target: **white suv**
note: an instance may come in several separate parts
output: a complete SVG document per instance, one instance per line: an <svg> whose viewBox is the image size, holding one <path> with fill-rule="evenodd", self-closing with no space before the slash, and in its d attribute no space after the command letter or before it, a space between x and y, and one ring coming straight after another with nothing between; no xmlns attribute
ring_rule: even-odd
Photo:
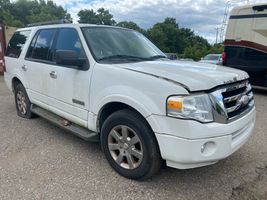
<svg viewBox="0 0 267 200"><path fill-rule="evenodd" d="M104 153L109 163L120 174L131 179L143 179L151 176L159 170L164 159L168 166L180 169L193 168L212 164L228 156L241 147L248 138L252 131L255 123L255 110L253 96L247 73L239 70L201 63L169 60L160 50L141 34L132 30L116 27L81 24L56 24L28 27L17 30L9 43L5 59L6 68L5 77L6 84L14 92L18 116L30 118L34 115L38 115L89 141L100 141Z"/></svg>

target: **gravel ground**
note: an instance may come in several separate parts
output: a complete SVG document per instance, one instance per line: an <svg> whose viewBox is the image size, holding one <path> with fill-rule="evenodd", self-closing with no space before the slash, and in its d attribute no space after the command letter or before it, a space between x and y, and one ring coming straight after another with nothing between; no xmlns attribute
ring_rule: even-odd
<svg viewBox="0 0 267 200"><path fill-rule="evenodd" d="M184 199L243 199L267 199L267 120L267 110L266 106L267 98L267 92L255 91L255 96L257 112L257 123L253 134L248 142L238 151L228 158L214 165L190 170L177 170L169 168L163 168L158 175L147 181L139 182L126 179L116 174L109 166L98 144L86 142L60 129L40 118L28 120L17 117L13 97L4 84L2 76L0 79L0 200L25 199L109 199Z"/></svg>

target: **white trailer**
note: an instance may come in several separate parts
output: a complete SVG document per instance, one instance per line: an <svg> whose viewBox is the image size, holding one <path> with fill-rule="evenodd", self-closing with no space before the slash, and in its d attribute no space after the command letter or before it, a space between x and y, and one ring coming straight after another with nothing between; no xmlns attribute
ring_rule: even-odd
<svg viewBox="0 0 267 200"><path fill-rule="evenodd" d="M223 57L224 61L224 65L240 69L247 71L250 76L252 84L258 86L262 86L267 87L267 3L263 4L255 5L250 5L234 8L231 13L227 29L225 40L225 51Z"/></svg>

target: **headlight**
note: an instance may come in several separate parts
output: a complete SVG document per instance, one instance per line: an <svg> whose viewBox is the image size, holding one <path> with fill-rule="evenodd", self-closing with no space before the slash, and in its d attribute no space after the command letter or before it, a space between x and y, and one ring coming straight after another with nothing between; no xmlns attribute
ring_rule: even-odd
<svg viewBox="0 0 267 200"><path fill-rule="evenodd" d="M211 101L208 94L199 94L201 95L185 96L173 96L168 98L167 103L167 115L173 117L188 119L194 119L201 122L212 122L213 120L212 107Z"/></svg>

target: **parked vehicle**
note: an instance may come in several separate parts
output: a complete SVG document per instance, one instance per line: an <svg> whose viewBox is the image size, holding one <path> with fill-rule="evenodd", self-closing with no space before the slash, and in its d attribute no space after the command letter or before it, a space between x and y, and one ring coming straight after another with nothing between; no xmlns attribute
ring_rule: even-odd
<svg viewBox="0 0 267 200"><path fill-rule="evenodd" d="M249 74L252 85L258 86L267 87L267 4L262 4L260 5L252 5L234 8L231 14L229 22L227 29L225 43L225 48L223 56L224 60L223 65L239 69L244 70Z"/></svg>
<svg viewBox="0 0 267 200"><path fill-rule="evenodd" d="M14 32L15 32L16 28L14 27L8 27L1 24L0 25L0 75L2 75L4 70L4 57L7 44L9 41Z"/></svg>
<svg viewBox="0 0 267 200"><path fill-rule="evenodd" d="M222 67L216 67L203 63L180 61L170 61L159 49L140 33L132 30L116 27L82 24L56 24L28 27L17 30L9 43L5 59L6 65L5 80L10 90L14 92L17 111L18 115L24 118L31 118L36 114L43 117L88 141L100 141L104 153L111 166L121 175L133 179L142 179L150 177L159 170L164 159L168 166L180 169L193 168L213 164L230 155L242 146L250 136L255 123L255 110L253 96L246 72L234 69Z"/></svg>
<svg viewBox="0 0 267 200"><path fill-rule="evenodd" d="M189 58L183 58L179 59L179 61L195 61L193 59Z"/></svg>
<svg viewBox="0 0 267 200"><path fill-rule="evenodd" d="M165 53L166 56L171 60L177 60L178 58L177 59L177 54L173 53Z"/></svg>
<svg viewBox="0 0 267 200"><path fill-rule="evenodd" d="M205 63L220 65L222 64L222 55L220 54L209 54L207 55L203 58L200 60L200 62Z"/></svg>

